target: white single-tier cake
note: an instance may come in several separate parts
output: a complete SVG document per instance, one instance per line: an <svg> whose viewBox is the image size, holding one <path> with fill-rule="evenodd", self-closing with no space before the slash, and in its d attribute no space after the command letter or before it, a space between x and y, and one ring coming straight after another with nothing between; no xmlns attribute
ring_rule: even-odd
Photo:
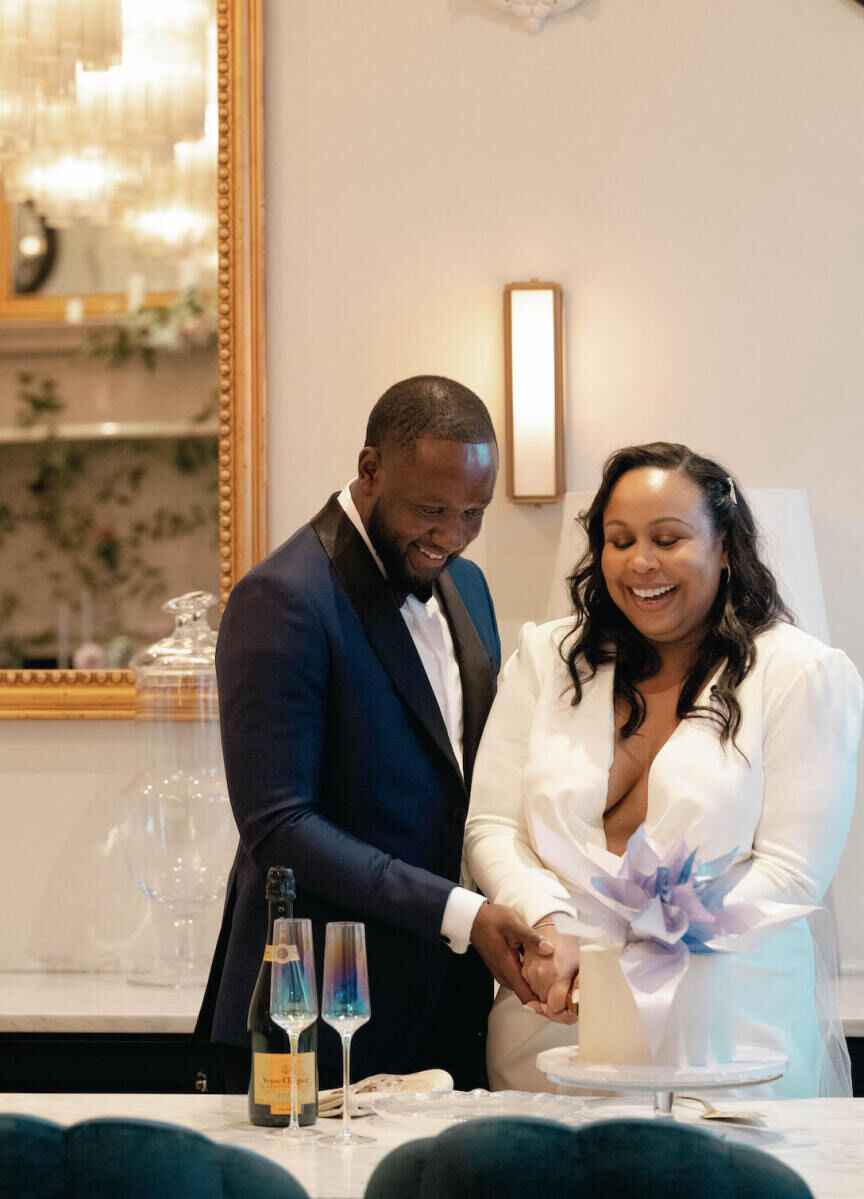
<svg viewBox="0 0 864 1199"><path fill-rule="evenodd" d="M621 968L619 951L595 944L580 945L579 988L579 1058L581 1062L623 1065L706 1066L733 1060L735 1052L733 1001L730 986L729 956L725 954L691 954L687 969L672 1002L664 1035L656 1053L652 1055L642 1017ZM657 1002L658 997L648 995L647 1000Z"/></svg>

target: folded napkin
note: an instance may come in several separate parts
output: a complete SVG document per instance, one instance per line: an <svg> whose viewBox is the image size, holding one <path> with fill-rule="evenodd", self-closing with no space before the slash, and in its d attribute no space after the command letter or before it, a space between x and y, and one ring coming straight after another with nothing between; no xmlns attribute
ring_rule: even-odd
<svg viewBox="0 0 864 1199"><path fill-rule="evenodd" d="M443 1070L433 1069L407 1075L375 1074L350 1086L351 1104L350 1111L352 1116L370 1114L371 1110L363 1100L368 1096L398 1092L423 1092L427 1093L452 1091L454 1086L452 1077ZM339 1087L319 1092L318 1115L324 1119L343 1115L343 1088Z"/></svg>

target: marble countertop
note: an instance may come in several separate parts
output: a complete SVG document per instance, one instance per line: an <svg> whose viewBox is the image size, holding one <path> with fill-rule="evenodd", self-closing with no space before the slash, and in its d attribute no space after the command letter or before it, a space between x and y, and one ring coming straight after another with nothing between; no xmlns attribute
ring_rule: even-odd
<svg viewBox="0 0 864 1199"><path fill-rule="evenodd" d="M245 1096L174 1095L0 1094L0 1111L33 1114L65 1124L99 1116L126 1116L153 1118L190 1127L220 1142L253 1150L290 1170L314 1199L360 1199L375 1165L398 1144L442 1131L449 1122L428 1117L375 1115L358 1121L365 1133L376 1138L374 1143L347 1152L311 1142L295 1148L272 1132L247 1123ZM766 1150L803 1176L817 1199L860 1199L864 1162L864 1100L777 1100L757 1103L764 1118L759 1127L701 1122L693 1110L675 1106L675 1120L698 1125L723 1137ZM563 1117L576 1125L604 1118L650 1115L649 1100L573 1100ZM323 1130L335 1129L335 1121L318 1121ZM730 1101L717 1107L740 1108L740 1101Z"/></svg>
<svg viewBox="0 0 864 1199"><path fill-rule="evenodd" d="M125 976L102 974L0 972L0 1032L47 1033L137 1033L188 1034L193 1031L203 991L203 985L178 989L145 985L129 981ZM841 977L840 1004L844 1030L848 1037L864 1037L864 974Z"/></svg>
<svg viewBox="0 0 864 1199"><path fill-rule="evenodd" d="M30 973L0 972L0 1032L45 1033L133 1033L192 1034L205 985L180 988L144 985L119 975L36 972Z"/></svg>

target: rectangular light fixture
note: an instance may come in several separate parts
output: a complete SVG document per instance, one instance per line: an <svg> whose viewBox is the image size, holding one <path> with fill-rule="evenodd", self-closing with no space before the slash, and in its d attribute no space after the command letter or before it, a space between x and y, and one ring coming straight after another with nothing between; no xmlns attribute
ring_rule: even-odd
<svg viewBox="0 0 864 1199"><path fill-rule="evenodd" d="M559 502L565 493L564 421L563 297L561 285L532 281L505 285L504 297L507 478L507 496L514 502L539 504Z"/></svg>

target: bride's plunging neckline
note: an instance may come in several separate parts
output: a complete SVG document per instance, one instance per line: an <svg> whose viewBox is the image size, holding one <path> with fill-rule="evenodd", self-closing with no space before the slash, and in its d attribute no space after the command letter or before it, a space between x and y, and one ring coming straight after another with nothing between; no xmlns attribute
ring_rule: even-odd
<svg viewBox="0 0 864 1199"><path fill-rule="evenodd" d="M616 717L613 673L613 692L611 698L611 747L607 777L607 788L601 820L606 850L617 857L622 857L629 836L648 819L651 795L651 776L656 764L686 722L688 718L677 718L677 711L674 725L659 745L645 768L638 775L620 798L609 807L609 790L612 780L612 773L616 763L616 753L633 738L628 738L624 741L619 740L619 727ZM639 820L626 829L627 833L620 854L610 847L607 817L618 810L636 788L644 798L644 809ZM707 679L694 700L694 706L700 706L704 696L708 694L722 668L722 662ZM675 705L676 710L683 680L654 692L654 696L662 696L671 691L676 692ZM638 737L644 725L632 737Z"/></svg>

